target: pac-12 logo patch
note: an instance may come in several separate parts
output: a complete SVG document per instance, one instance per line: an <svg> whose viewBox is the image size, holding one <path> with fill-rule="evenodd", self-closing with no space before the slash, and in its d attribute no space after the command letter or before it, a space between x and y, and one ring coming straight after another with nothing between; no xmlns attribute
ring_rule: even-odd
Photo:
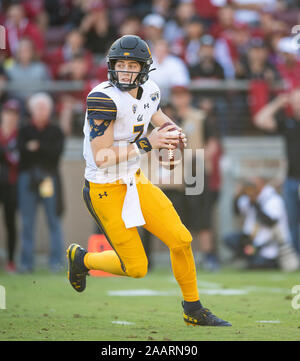
<svg viewBox="0 0 300 361"><path fill-rule="evenodd" d="M151 100L154 101L158 100L159 96L159 92L154 92L156 93L152 93L150 96Z"/></svg>
<svg viewBox="0 0 300 361"><path fill-rule="evenodd" d="M135 115L137 109L137 105L135 104L132 105L132 110Z"/></svg>

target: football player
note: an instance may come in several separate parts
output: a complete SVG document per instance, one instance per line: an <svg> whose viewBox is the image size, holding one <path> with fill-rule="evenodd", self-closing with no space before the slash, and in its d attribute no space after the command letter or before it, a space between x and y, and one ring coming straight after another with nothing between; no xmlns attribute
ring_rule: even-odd
<svg viewBox="0 0 300 361"><path fill-rule="evenodd" d="M89 270L100 270L114 274L137 278L144 277L147 272L147 258L136 226L142 226L157 237L168 246L174 275L182 291L183 318L187 324L209 326L231 326L230 323L217 317L201 305L197 287L196 270L191 245L192 238L190 233L182 223L171 202L161 190L147 179L140 168L140 152L149 152L153 149L175 149L180 137L186 144L185 134L160 109L160 90L154 82L148 79L152 60L151 53L147 44L139 36L127 35L115 40L107 54L108 80L96 86L87 97L87 108L84 126L84 156L86 163L83 197L89 212L105 235L113 250L96 253L91 253L76 244L71 244L67 250L68 266L68 278L73 288L79 292L84 291ZM149 122L156 128L146 137ZM168 121L173 124L160 130L159 128ZM178 132L169 131L175 126Z"/></svg>

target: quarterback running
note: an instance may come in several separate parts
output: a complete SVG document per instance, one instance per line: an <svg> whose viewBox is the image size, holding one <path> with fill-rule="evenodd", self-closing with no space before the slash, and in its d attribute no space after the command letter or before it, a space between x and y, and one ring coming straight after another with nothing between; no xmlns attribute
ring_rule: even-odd
<svg viewBox="0 0 300 361"><path fill-rule="evenodd" d="M182 293L183 319L187 324L205 326L231 326L230 323L217 317L201 304L198 293L195 263L191 246L192 237L178 215L171 202L162 190L149 181L140 169L141 152L149 152L153 149L175 149L179 141L186 143L186 138L179 127L160 110L160 88L149 77L152 58L148 45L139 36L127 35L115 41L111 46L107 54L108 80L96 86L87 96L87 107L84 126L84 157L86 162L83 198L90 213L110 243L112 250L95 253L88 252L77 244L71 244L67 250L68 268L68 278L73 288L78 292L84 291L89 270L100 270L117 275L138 278L146 276L148 261L137 228L142 226L167 245L169 249L173 273ZM146 137L150 121L155 129ZM167 121L173 124L160 129Z"/></svg>

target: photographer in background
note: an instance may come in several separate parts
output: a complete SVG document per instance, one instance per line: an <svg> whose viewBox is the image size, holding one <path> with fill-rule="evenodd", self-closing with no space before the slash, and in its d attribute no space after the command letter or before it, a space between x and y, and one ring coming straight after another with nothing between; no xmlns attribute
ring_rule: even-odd
<svg viewBox="0 0 300 361"><path fill-rule="evenodd" d="M225 239L225 244L234 251L236 257L247 259L247 268L252 269L262 269L281 268L287 270L294 270L298 268L298 259L291 245L291 239L288 225L287 216L283 199L276 191L274 187L269 184L262 178L256 177L246 182L238 192L234 202L235 212L244 217L244 223L241 231L228 235Z"/></svg>
<svg viewBox="0 0 300 361"><path fill-rule="evenodd" d="M293 246L300 257L300 236L299 231L300 209L300 164L299 160L300 148L300 88L296 88L290 93L282 94L278 96L273 100L262 108L255 116L254 121L256 126L268 132L272 132L282 135L285 141L286 155L288 167L287 172L287 176L283 186L283 196L285 200Z"/></svg>

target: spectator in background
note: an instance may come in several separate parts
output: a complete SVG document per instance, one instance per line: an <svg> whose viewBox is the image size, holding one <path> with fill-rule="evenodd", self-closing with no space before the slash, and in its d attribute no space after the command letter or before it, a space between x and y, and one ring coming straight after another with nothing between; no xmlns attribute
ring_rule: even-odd
<svg viewBox="0 0 300 361"><path fill-rule="evenodd" d="M242 39L239 33L240 32L245 30L242 25L236 22L234 16L235 11L233 7L227 4L219 8L218 13L218 18L216 22L210 27L209 33L216 39L215 50L216 59L222 66L224 70L225 78L234 78L235 74L235 62L238 58L238 52L237 48Z"/></svg>
<svg viewBox="0 0 300 361"><path fill-rule="evenodd" d="M197 158L196 150L205 148L204 191L199 195L189 195L185 197L185 205L186 211L181 213L186 217L185 221L199 243L200 249L203 256L203 266L210 271L214 271L219 268L219 264L216 252L216 245L214 239L212 225L212 215L213 207L217 198L217 194L210 186L209 176L212 175L214 167L214 157L218 149L218 143L215 130L210 125L205 112L196 108L191 105L192 97L190 92L187 87L180 86L176 86L171 89L171 102L175 110L175 117L176 123L180 125L188 138L187 149L192 149L193 155L189 169L195 169ZM194 176L196 171L193 171Z"/></svg>
<svg viewBox="0 0 300 361"><path fill-rule="evenodd" d="M96 11L92 11L87 13L82 20L80 25L79 30L85 37L85 48L94 54L99 56L104 57L110 45L116 38L116 31L110 22L108 10L104 7L97 8Z"/></svg>
<svg viewBox="0 0 300 361"><path fill-rule="evenodd" d="M171 0L152 0L152 12L160 15L166 19L169 18L172 13L172 6L173 1Z"/></svg>
<svg viewBox="0 0 300 361"><path fill-rule="evenodd" d="M23 0L22 3L23 6L27 17L29 20L35 22L35 21L39 22L38 21L39 16L43 13L44 9L45 0Z"/></svg>
<svg viewBox="0 0 300 361"><path fill-rule="evenodd" d="M168 44L164 39L159 39L155 44L152 50L153 60L153 68L157 69L149 74L150 79L154 80L157 83L161 90L162 97L162 101L165 103L168 97L170 88L174 86L179 85L188 86L190 79L187 67L182 60L178 57L171 55Z"/></svg>
<svg viewBox="0 0 300 361"><path fill-rule="evenodd" d="M132 13L138 14L142 19L146 14L150 12L151 1L145 0L114 0L112 1L105 1L105 2L109 8L112 25L118 28L121 23Z"/></svg>
<svg viewBox="0 0 300 361"><path fill-rule="evenodd" d="M242 23L246 23L253 26L257 26L260 21L260 16L261 12L271 12L276 10L279 3L279 0L263 0L265 1L257 0L234 0L230 2L235 9L235 20ZM281 6L280 10L285 9Z"/></svg>
<svg viewBox="0 0 300 361"><path fill-rule="evenodd" d="M164 29L164 37L171 46L176 42L184 37L184 28L188 20L195 15L195 10L194 5L192 0L185 1L180 1L177 6L175 10L175 16L166 23Z"/></svg>
<svg viewBox="0 0 300 361"><path fill-rule="evenodd" d="M198 62L199 58L199 52L201 45L200 39L204 33L205 29L203 23L197 16L193 16L192 18L188 20L184 28L185 37L175 41L171 49L173 54L178 56L182 58L188 66L193 66Z"/></svg>
<svg viewBox="0 0 300 361"><path fill-rule="evenodd" d="M19 43L22 38L26 37L31 39L35 47L38 56L41 57L45 49L45 43L43 34L35 24L30 22L26 16L25 12L24 7L21 3L16 3L9 6L6 13L6 20L4 25L6 29L7 33L7 50L9 55L14 57L18 55L17 54L19 47Z"/></svg>
<svg viewBox="0 0 300 361"><path fill-rule="evenodd" d="M163 37L163 33L165 22L164 18L161 16L157 14L149 14L143 19L142 24L142 28L143 38L147 43L150 48L154 47L155 43Z"/></svg>
<svg viewBox="0 0 300 361"><path fill-rule="evenodd" d="M53 77L57 79L66 79L71 71L72 65L72 60L76 57L80 56L84 56L89 65L88 65L90 69L93 68L93 57L91 52L85 49L84 45L85 39L83 35L80 31L74 29L69 32L66 37L64 44L60 46L46 56L46 61L51 70Z"/></svg>
<svg viewBox="0 0 300 361"><path fill-rule="evenodd" d="M233 30L231 33L231 45L233 48L231 51L231 55L234 65L237 61L240 56L245 56L252 45L252 39L257 39L258 37L253 36L251 29L248 25L244 24L238 24Z"/></svg>
<svg viewBox="0 0 300 361"><path fill-rule="evenodd" d="M14 99L10 99L3 105L1 113L0 130L0 201L3 205L4 213L4 221L6 229L7 257L6 272L16 272L15 260L16 238L17 234L16 223L17 199L17 189L16 185L17 179L19 156L17 146L17 139L18 125L20 114L20 106L18 101Z"/></svg>
<svg viewBox="0 0 300 361"><path fill-rule="evenodd" d="M45 93L38 93L29 98L28 106L31 117L30 124L21 128L19 132L18 141L20 156L18 187L19 208L22 222L21 235L21 257L20 272L32 272L34 269L34 238L36 214L38 203L41 202L44 207L48 224L50 237L50 255L49 266L52 271L57 271L63 266L63 235L60 217L62 213L62 201L61 186L58 167L60 158L63 150L64 138L60 128L50 123L51 119L53 107L53 102L49 95Z"/></svg>
<svg viewBox="0 0 300 361"><path fill-rule="evenodd" d="M28 17L29 22L36 24L41 33L44 35L48 28L48 18L47 14L45 10L45 5L46 1L44 0L23 0L22 3L23 6L26 14L27 19ZM47 41L47 39L45 39L45 44Z"/></svg>
<svg viewBox="0 0 300 361"><path fill-rule="evenodd" d="M119 31L119 35L120 37L126 35L136 35L142 37L141 30L142 26L140 18L136 15L133 14L133 15L128 16L122 23L120 26Z"/></svg>
<svg viewBox="0 0 300 361"><path fill-rule="evenodd" d="M260 79L264 80L268 83L271 84L275 81L280 79L279 75L276 69L273 64L268 61L268 49L266 45L261 38L253 38L251 42L250 48L246 56L240 58L240 60L236 66L236 78L241 79Z"/></svg>
<svg viewBox="0 0 300 361"><path fill-rule="evenodd" d="M209 30L209 33L215 38L219 38L225 36L236 27L235 15L235 11L233 7L231 5L225 4L227 5L221 6L217 9L217 17L216 21L214 21Z"/></svg>
<svg viewBox="0 0 300 361"><path fill-rule="evenodd" d="M198 54L199 56L199 61L195 64L189 68L190 75L191 79L203 78L220 79L224 79L224 71L222 66L216 61L214 53L215 47L214 49L215 42L214 38L209 34L203 36L200 40L201 46Z"/></svg>
<svg viewBox="0 0 300 361"><path fill-rule="evenodd" d="M53 28L59 26L66 26L69 17L71 12L72 6L74 7L73 1L65 0L42 0L44 9L46 13L47 19L47 23L49 28ZM27 0L28 2L30 1L31 3L31 0Z"/></svg>
<svg viewBox="0 0 300 361"><path fill-rule="evenodd" d="M283 136L285 140L287 161L288 166L286 179L283 188L283 194L287 210L289 224L293 245L299 256L300 254L300 239L299 230L300 208L299 190L300 188L300 164L299 160L300 148L300 90L298 87L289 94L281 94L259 111L254 119L256 126L266 131L273 132L277 132ZM292 114L288 114L282 110L289 106Z"/></svg>
<svg viewBox="0 0 300 361"><path fill-rule="evenodd" d="M50 79L50 74L48 69L44 63L38 60L36 54L34 44L30 38L24 38L19 41L19 45L18 50L16 54L16 59L6 63L5 69L9 80L18 83L20 86L20 90L14 91L14 96L24 100L34 92L25 88L30 84L38 83L41 87L43 81Z"/></svg>
<svg viewBox="0 0 300 361"><path fill-rule="evenodd" d="M281 39L280 39L277 45L277 51L279 56L278 61L276 65L278 71L284 83L285 89L288 91L300 86L300 61L298 57L299 51L295 45L294 46L294 41L292 37L286 37Z"/></svg>
<svg viewBox="0 0 300 361"><path fill-rule="evenodd" d="M277 70L277 65L281 56L278 51L278 44L280 40L285 36L279 32L274 32L268 36L266 41L268 45L268 56L269 60L276 68Z"/></svg>
<svg viewBox="0 0 300 361"><path fill-rule="evenodd" d="M274 34L278 34L282 37L289 33L290 31L290 27L289 29L288 24L278 19L273 13L267 12L262 12L260 15L260 21L258 26L254 28L251 28L253 37L260 37L266 41L270 41L270 39Z"/></svg>
<svg viewBox="0 0 300 361"><path fill-rule="evenodd" d="M67 22L66 26L70 29L75 29L79 28L82 20L87 14L94 12L100 11L105 7L104 0L74 0L70 5L70 11L67 17ZM113 5L115 4L110 4L110 8Z"/></svg>
<svg viewBox="0 0 300 361"><path fill-rule="evenodd" d="M253 38L251 42L251 46L246 56L240 57L240 61L237 62L235 71L237 79L246 79L250 80L248 90L248 98L247 100L252 118L264 106L269 102L271 95L271 90L276 81L280 80L278 72L271 62L268 61L268 49L261 38Z"/></svg>
<svg viewBox="0 0 300 361"><path fill-rule="evenodd" d="M283 267L289 270L296 270L299 264L295 252L290 246L290 234L288 224L286 211L283 199L270 184L262 178L256 177L246 182L237 193L235 200L235 209L236 213L244 217L244 221L242 230L228 235L225 239L225 243L234 253L235 257L247 259L247 268L252 269L266 269ZM289 246L289 258L287 264L282 262L283 256L281 250L283 246L286 251Z"/></svg>
<svg viewBox="0 0 300 361"><path fill-rule="evenodd" d="M211 35L207 34L200 39L201 46L199 52L199 59L198 63L193 66L189 67L190 76L192 80L221 80L225 78L225 73L223 68L220 64L215 57L215 39ZM228 109L228 104L225 100L223 94L221 95L213 91L207 91L205 94L213 99L215 109L217 114L219 118L219 124L221 124L221 131L224 135L230 120Z"/></svg>
<svg viewBox="0 0 300 361"><path fill-rule="evenodd" d="M59 123L62 130L65 135L70 135L71 133L82 135L83 120L82 116L85 111L85 102L86 96L88 92L89 86L90 71L89 64L85 56L78 56L73 58L68 64L68 72L65 76L65 79L75 81L80 81L84 82L84 87L82 90L69 92L61 94L59 100L58 104L59 110Z"/></svg>
<svg viewBox="0 0 300 361"><path fill-rule="evenodd" d="M211 0L194 0L194 2L195 10L198 16L205 21L207 26L210 26L212 23L216 22L218 16L218 12L219 8L224 6L226 4L227 0L221 0L217 1Z"/></svg>

